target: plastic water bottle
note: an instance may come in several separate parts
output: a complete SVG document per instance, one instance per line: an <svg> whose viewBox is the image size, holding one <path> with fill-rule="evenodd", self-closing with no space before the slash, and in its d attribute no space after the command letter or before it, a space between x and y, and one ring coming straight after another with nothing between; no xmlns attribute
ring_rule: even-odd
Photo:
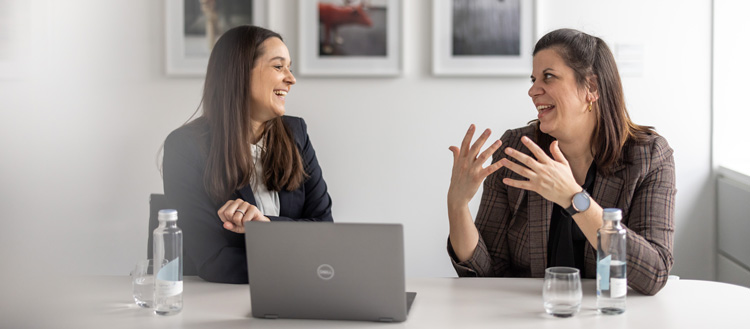
<svg viewBox="0 0 750 329"><path fill-rule="evenodd" d="M159 226L153 231L153 252L155 280L154 293L154 312L159 315L170 315L179 313L182 309L183 305L183 300L182 296L183 288L183 251L182 230L176 226L177 218L177 211L172 209L159 210L158 216Z"/></svg>
<svg viewBox="0 0 750 329"><path fill-rule="evenodd" d="M597 232L597 307L598 311L604 314L620 314L624 312L626 308L627 282L626 269L626 231L620 223L622 216L621 210L616 208L606 208L603 213L603 225Z"/></svg>

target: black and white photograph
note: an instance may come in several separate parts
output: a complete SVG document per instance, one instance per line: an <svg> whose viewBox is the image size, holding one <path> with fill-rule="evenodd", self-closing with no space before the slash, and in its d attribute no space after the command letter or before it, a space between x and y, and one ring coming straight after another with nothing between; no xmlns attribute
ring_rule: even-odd
<svg viewBox="0 0 750 329"><path fill-rule="evenodd" d="M167 75L178 76L204 76L209 55L214 44L224 32L234 27L242 25L265 25L265 5L267 0L166 0L167 30Z"/></svg>
<svg viewBox="0 0 750 329"><path fill-rule="evenodd" d="M527 75L531 67L531 53L534 34L534 0L434 0L433 5L433 74L437 76L520 76Z"/></svg>
<svg viewBox="0 0 750 329"><path fill-rule="evenodd" d="M381 0L319 0L318 4L319 30L319 56L387 56L387 1Z"/></svg>
<svg viewBox="0 0 750 329"><path fill-rule="evenodd" d="M520 35L521 29L520 4L521 0L453 0L453 26L452 43L454 56L475 55L520 55Z"/></svg>
<svg viewBox="0 0 750 329"><path fill-rule="evenodd" d="M329 76L392 76L400 74L401 48L401 7L403 2L399 0L317 0L317 1L299 1L300 73L304 75Z"/></svg>

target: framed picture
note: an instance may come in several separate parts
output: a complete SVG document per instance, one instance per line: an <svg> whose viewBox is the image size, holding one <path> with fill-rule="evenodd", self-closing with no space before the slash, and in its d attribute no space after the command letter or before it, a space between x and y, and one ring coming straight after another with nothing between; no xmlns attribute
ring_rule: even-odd
<svg viewBox="0 0 750 329"><path fill-rule="evenodd" d="M205 76L209 56L213 45L223 32L240 25L248 25L265 26L266 12L266 0L166 0L166 73L170 76Z"/></svg>
<svg viewBox="0 0 750 329"><path fill-rule="evenodd" d="M534 5L533 0L433 0L433 74L439 76L530 76L532 67L532 54L534 41L533 20Z"/></svg>
<svg viewBox="0 0 750 329"><path fill-rule="evenodd" d="M402 4L401 0L299 0L299 74L307 76L396 76L401 74L402 66L402 23L401 18Z"/></svg>

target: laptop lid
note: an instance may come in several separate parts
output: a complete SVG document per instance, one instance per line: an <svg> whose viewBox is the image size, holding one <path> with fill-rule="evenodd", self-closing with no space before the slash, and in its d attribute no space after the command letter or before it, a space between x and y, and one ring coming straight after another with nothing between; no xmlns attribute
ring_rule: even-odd
<svg viewBox="0 0 750 329"><path fill-rule="evenodd" d="M407 320L407 298L405 291L403 229L401 224L316 223L312 222L246 222L245 233L252 316L262 318L288 318L354 320L397 322Z"/></svg>

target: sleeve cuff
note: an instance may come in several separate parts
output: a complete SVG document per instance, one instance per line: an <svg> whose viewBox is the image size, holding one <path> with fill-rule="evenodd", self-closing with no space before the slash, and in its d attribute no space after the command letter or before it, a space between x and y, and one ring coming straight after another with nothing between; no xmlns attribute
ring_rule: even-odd
<svg viewBox="0 0 750 329"><path fill-rule="evenodd" d="M449 237L447 240L447 251L456 272L459 277L477 277L478 275L476 268L477 262L477 258L479 247L477 246L471 258L465 261L459 261L453 249Z"/></svg>

